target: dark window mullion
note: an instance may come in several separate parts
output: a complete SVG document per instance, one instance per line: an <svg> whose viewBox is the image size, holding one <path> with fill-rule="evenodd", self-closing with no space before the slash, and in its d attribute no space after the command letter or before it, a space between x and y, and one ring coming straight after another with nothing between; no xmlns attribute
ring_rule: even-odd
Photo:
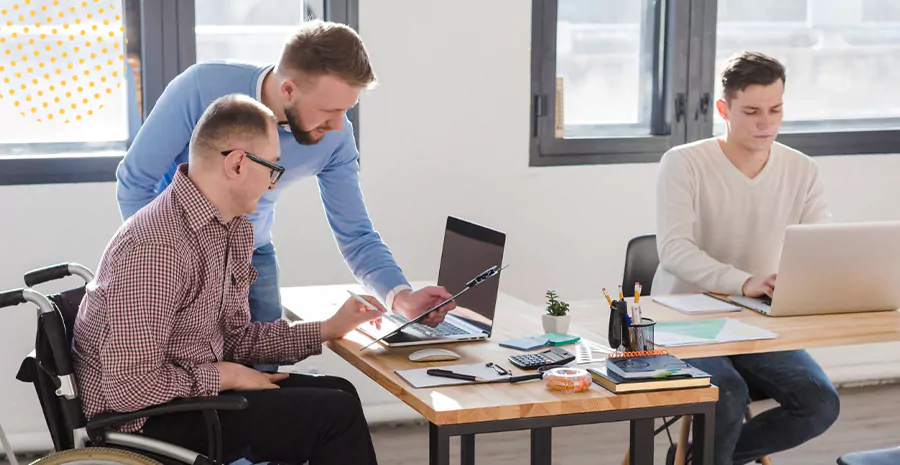
<svg viewBox="0 0 900 465"><path fill-rule="evenodd" d="M540 61L539 94L543 105L542 116L538 118L538 134L541 145L547 145L544 143L555 139L556 90L557 42L558 4L557 0L546 0L541 3L541 43L539 51Z"/></svg>
<svg viewBox="0 0 900 465"><path fill-rule="evenodd" d="M713 133L713 121L715 113L715 102L717 97L714 93L715 80L717 72L715 68L717 9L718 0L691 0L690 35L692 46L690 50L690 64L688 88L688 115L686 135L686 142L691 142L712 137Z"/></svg>
<svg viewBox="0 0 900 465"><path fill-rule="evenodd" d="M666 66L666 85L667 92L664 101L667 106L666 114L670 130L670 142L668 149L684 143L687 139L687 122L690 116L689 108L687 104L690 73L690 47L691 43L690 28L690 1L668 1L666 10L666 48L665 52ZM685 102L684 115L679 119L677 113L677 102L681 99Z"/></svg>

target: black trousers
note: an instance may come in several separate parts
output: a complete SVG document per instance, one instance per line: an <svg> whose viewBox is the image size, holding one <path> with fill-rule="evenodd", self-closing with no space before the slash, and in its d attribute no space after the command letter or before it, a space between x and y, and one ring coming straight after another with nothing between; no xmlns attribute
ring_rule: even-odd
<svg viewBox="0 0 900 465"><path fill-rule="evenodd" d="M357 392L350 382L340 377L293 374L279 383L280 389L257 391L226 392L221 395L240 395L248 400L248 407L240 411L218 411L222 428L223 458L227 462L243 457L255 462L269 461L302 464L308 461L310 465L349 464L376 464L375 452ZM200 412L187 412L149 418L142 430L144 435L181 446L205 454L208 449L205 422Z"/></svg>

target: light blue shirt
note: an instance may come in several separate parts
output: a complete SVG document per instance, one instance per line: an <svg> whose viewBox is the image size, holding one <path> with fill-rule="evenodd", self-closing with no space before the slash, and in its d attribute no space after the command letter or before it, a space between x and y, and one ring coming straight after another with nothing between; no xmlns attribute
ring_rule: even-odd
<svg viewBox="0 0 900 465"><path fill-rule="evenodd" d="M320 142L314 145L299 145L289 131L278 128L281 148L280 165L284 166L285 172L276 187L263 195L255 212L248 216L253 224L255 248L271 243L275 204L283 189L292 183L310 176L316 176L327 219L342 254L355 277L377 294L383 301L398 288L410 286L388 248L374 229L363 200L359 182L358 154L351 124L345 115L342 130L328 132ZM262 79L271 67L234 62L209 62L191 66L169 83L135 138L117 170L117 198L122 218L127 219L150 202L170 184L178 165L188 161L190 137L196 124L206 108L217 98L234 93L241 93L259 100Z"/></svg>

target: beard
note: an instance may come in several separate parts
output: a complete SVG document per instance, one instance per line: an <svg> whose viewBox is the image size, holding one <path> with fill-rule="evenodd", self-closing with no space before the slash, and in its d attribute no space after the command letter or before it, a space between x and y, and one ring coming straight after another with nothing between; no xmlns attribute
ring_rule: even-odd
<svg viewBox="0 0 900 465"><path fill-rule="evenodd" d="M304 131L301 127L302 122L298 114L289 108L285 107L284 111L287 118L287 123L290 128L292 134L297 142L302 145L314 145L321 141L324 137L315 138L312 133L314 130L319 129L328 130L331 128L315 128L309 131Z"/></svg>

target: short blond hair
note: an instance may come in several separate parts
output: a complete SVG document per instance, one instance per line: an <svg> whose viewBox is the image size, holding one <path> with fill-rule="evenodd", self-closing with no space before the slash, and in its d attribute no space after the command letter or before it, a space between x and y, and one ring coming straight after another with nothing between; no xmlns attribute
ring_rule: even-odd
<svg viewBox="0 0 900 465"><path fill-rule="evenodd" d="M378 82L372 68L367 51L359 35L351 28L343 24L318 20L310 20L302 24L297 32L290 36L285 42L276 70L280 74L294 72L313 77L329 74L333 75L353 86L372 88Z"/></svg>

